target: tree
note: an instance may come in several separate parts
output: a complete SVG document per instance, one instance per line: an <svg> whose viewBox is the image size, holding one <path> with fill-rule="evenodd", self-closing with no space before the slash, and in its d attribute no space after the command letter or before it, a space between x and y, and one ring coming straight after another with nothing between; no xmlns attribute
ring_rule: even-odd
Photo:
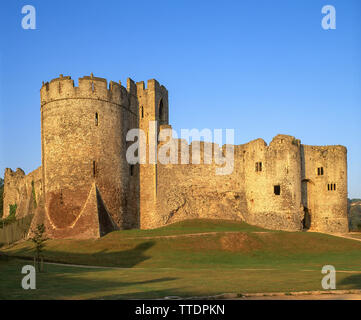
<svg viewBox="0 0 361 320"><path fill-rule="evenodd" d="M35 230L32 230L33 234L34 234L32 238L29 239L35 244L36 256L36 258L38 270L39 272L41 271L40 264L40 257L44 247L45 247L45 242L49 239L44 236L45 231L45 227L44 224L38 224Z"/></svg>

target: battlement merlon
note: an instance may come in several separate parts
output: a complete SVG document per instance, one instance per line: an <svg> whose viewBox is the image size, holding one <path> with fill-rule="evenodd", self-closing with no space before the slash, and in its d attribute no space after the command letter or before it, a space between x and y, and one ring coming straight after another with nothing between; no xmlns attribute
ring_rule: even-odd
<svg viewBox="0 0 361 320"><path fill-rule="evenodd" d="M145 92L154 91L159 92L163 94L165 93L168 94L168 92L165 86L159 84L159 82L155 79L151 79L147 81L147 87L145 86L145 82L143 81L137 82L136 85L136 89L138 96L142 96Z"/></svg>
<svg viewBox="0 0 361 320"><path fill-rule="evenodd" d="M106 79L92 76L86 76L78 79L78 87L74 86L74 80L72 80L70 76L59 75L61 77L53 79L49 82L43 83L41 90L40 88L41 102L41 106L53 101L65 99L91 99L108 101L112 103L127 107L129 107L128 90L119 83L112 81L109 82L109 88Z"/></svg>
<svg viewBox="0 0 361 320"><path fill-rule="evenodd" d="M127 78L127 89L128 93L133 95L136 96L137 94L137 87L135 83L131 78Z"/></svg>

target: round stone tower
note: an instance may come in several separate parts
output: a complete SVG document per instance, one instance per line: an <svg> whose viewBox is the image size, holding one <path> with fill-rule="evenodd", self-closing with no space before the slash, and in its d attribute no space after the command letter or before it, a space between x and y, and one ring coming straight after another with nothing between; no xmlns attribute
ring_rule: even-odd
<svg viewBox="0 0 361 320"><path fill-rule="evenodd" d="M127 200L126 192L131 174L125 156L126 143L125 138L126 130L136 125L137 118L136 111L138 106L131 106L128 91L119 84L110 81L109 88L105 79L92 76L87 76L79 79L78 87L74 87L74 81L69 77L61 76L42 85L41 92L41 124L42 146L42 161L45 203L45 214L48 230L55 237L98 237L118 227L123 228L131 227L132 219L126 216Z"/></svg>

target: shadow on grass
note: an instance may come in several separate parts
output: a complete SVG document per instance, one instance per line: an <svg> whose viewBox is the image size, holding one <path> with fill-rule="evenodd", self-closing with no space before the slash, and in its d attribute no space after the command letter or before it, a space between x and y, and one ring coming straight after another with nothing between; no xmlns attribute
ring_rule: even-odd
<svg viewBox="0 0 361 320"><path fill-rule="evenodd" d="M120 251L112 251L111 248L98 251L94 253L85 253L64 251L44 250L43 254L45 262L49 262L69 264L90 265L99 266L116 267L131 268L144 261L151 258L144 253L156 244L154 241L147 241L139 244L131 249ZM34 249L30 248L23 248L17 250L9 255L9 257L16 258L32 261L34 256Z"/></svg>
<svg viewBox="0 0 361 320"><path fill-rule="evenodd" d="M141 290L146 296L148 291L150 294L156 288L170 286L160 283L167 282L171 282L179 278L173 277L155 277L151 275L146 277L141 277L139 280L133 281L123 272L114 272L114 270L102 269L94 269L73 267L55 266L47 266L45 272L36 274L36 290L25 290L21 288L22 275L21 270L22 266L26 264L23 261L10 259L7 264L1 267L1 274L7 276L2 279L0 294L0 299L8 299L12 300L23 299L28 299L32 300L45 299L114 299L125 297L132 298L132 293L136 294Z"/></svg>
<svg viewBox="0 0 361 320"><path fill-rule="evenodd" d="M131 276L125 271L118 269L77 267L73 266L55 265L45 265L45 271L36 274L36 290L23 290L21 287L21 281L24 276L21 272L23 265L32 264L31 258L27 261L21 260L13 257L0 254L0 272L3 276L1 282L0 299L35 299L125 299L139 296L146 297L152 297L157 296L156 291L161 287L169 288L169 284L161 284L165 282L171 282L179 279L176 277L160 277L153 274ZM149 258L144 252L153 246L155 242L147 241L139 244L132 249L113 253L109 253L105 250L92 254L86 254L72 253L73 256L81 256L80 262L86 259L89 263L109 265L109 261L115 258L119 261L115 263L126 268L132 268L137 264ZM55 252L61 255L61 261L55 261L64 263L69 253L61 252ZM26 252L33 254L31 250L25 249ZM46 252L49 257L52 252ZM47 260L56 260L56 258ZM71 260L75 263L74 259Z"/></svg>
<svg viewBox="0 0 361 320"><path fill-rule="evenodd" d="M349 276L341 280L340 283L341 285L345 285L346 286L350 289L361 289L361 274L356 274Z"/></svg>

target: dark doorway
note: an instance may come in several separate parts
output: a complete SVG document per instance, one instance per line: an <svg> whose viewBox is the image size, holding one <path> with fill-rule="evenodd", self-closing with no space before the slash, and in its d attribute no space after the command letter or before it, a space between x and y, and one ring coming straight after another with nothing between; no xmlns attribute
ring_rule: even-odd
<svg viewBox="0 0 361 320"><path fill-rule="evenodd" d="M310 229L311 225L311 216L309 211L308 208L304 208L304 217L302 221L303 225L303 229L307 230Z"/></svg>

